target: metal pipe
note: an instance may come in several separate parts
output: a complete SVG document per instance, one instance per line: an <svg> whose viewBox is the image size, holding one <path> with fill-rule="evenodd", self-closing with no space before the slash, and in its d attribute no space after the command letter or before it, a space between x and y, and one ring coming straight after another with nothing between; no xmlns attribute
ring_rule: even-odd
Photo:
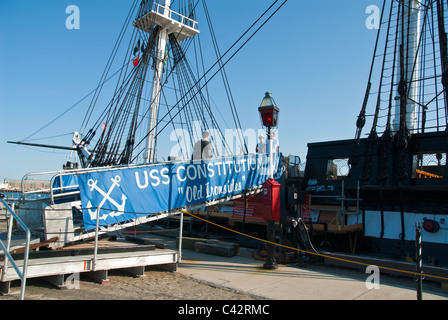
<svg viewBox="0 0 448 320"><path fill-rule="evenodd" d="M7 235L6 243L6 247L4 251L9 253L10 252L10 248L12 236L13 220L14 219L13 215L9 214L8 224ZM8 261L7 257L5 257L4 274L3 276L6 276L7 271L8 267Z"/></svg>
<svg viewBox="0 0 448 320"><path fill-rule="evenodd" d="M245 189L244 191L244 204L243 219L242 228L242 232L245 232L245 228L246 218L248 202L247 201L247 194Z"/></svg>
<svg viewBox="0 0 448 320"><path fill-rule="evenodd" d="M95 233L94 252L92 264L92 270L94 271L98 271L96 270L97 264L97 255L98 247L99 229L99 223L100 207L98 207L97 210L96 222Z"/></svg>
<svg viewBox="0 0 448 320"><path fill-rule="evenodd" d="M179 249L178 258L178 262L179 264L182 260L182 251L183 233L183 226L184 214L182 209L181 211L180 224L179 241Z"/></svg>
<svg viewBox="0 0 448 320"><path fill-rule="evenodd" d="M5 267L7 266L8 258L15 269L17 273L21 279L21 285L20 300L24 300L25 289L26 285L27 273L28 262L30 246L30 242L31 234L29 229L23 222L15 213L9 205L0 196L0 201L5 207L10 214L10 219L13 217L22 228L25 232L26 236L26 240L24 256L22 271L20 271L9 252L12 233L12 222L10 221L10 224L7 237L8 241L7 246L4 246L0 239L0 244L5 254ZM2 278L5 277L6 273L2 273Z"/></svg>
<svg viewBox="0 0 448 320"><path fill-rule="evenodd" d="M269 159L269 179L272 179L273 177L273 155L274 153L272 149L273 143L271 127L268 127L268 135L269 151L269 155L268 153Z"/></svg>

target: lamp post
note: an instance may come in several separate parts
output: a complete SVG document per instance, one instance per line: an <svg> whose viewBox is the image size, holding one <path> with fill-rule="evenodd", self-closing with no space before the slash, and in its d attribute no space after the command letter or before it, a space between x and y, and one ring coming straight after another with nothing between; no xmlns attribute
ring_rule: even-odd
<svg viewBox="0 0 448 320"><path fill-rule="evenodd" d="M279 108L277 106L270 92L266 92L266 93L259 108L260 113L263 126L267 127L267 135L269 147L269 155L268 153L269 161L269 179L273 178L273 160L272 153L273 155L272 146L272 128L277 127L278 123Z"/></svg>
<svg viewBox="0 0 448 320"><path fill-rule="evenodd" d="M269 161L269 179L273 179L273 165L272 134L272 128L277 127L278 123L279 108L277 106L270 92L266 92L265 96L259 108L260 113L263 126L267 127L267 135L269 147L269 151L268 155ZM278 268L275 258L275 249L274 245L275 237L275 222L272 217L269 219L267 219L267 239L270 243L267 243L267 255L265 264L263 266L264 269L272 270Z"/></svg>

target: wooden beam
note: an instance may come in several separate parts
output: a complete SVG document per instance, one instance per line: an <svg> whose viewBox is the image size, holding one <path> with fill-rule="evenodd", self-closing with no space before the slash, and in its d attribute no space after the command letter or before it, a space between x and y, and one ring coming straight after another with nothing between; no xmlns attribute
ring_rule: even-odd
<svg viewBox="0 0 448 320"><path fill-rule="evenodd" d="M154 241L150 239L144 237L134 236L129 236L129 235L124 238L128 241L129 241L144 245L154 245L156 248L161 249L168 249L168 245L163 243Z"/></svg>
<svg viewBox="0 0 448 320"><path fill-rule="evenodd" d="M59 237L55 237L45 241L30 245L30 250L34 250L48 245L59 240ZM25 247L20 247L22 248L15 249L10 252L12 254L25 252Z"/></svg>

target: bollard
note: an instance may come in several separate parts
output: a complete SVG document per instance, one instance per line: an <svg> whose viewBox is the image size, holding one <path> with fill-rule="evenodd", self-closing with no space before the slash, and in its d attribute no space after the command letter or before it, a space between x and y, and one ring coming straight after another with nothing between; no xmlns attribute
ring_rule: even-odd
<svg viewBox="0 0 448 320"><path fill-rule="evenodd" d="M417 221L416 228L416 266L417 280L416 278L417 284L417 300L422 300L422 282L423 278L422 275L422 246L421 227L420 225Z"/></svg>

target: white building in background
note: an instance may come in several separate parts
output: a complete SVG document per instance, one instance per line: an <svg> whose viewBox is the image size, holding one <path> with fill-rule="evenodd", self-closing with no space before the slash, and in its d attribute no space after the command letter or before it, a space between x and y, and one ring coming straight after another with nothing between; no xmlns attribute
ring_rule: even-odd
<svg viewBox="0 0 448 320"><path fill-rule="evenodd" d="M23 191L27 192L28 191L33 191L45 189L48 189L50 185L50 181L30 180L25 180L25 181L14 179L4 179L4 181L0 183L0 190L17 191L21 191L22 189L22 184L23 182Z"/></svg>
<svg viewBox="0 0 448 320"><path fill-rule="evenodd" d="M6 181L6 180L2 182L0 182L0 190L7 190L11 187L9 185Z"/></svg>

